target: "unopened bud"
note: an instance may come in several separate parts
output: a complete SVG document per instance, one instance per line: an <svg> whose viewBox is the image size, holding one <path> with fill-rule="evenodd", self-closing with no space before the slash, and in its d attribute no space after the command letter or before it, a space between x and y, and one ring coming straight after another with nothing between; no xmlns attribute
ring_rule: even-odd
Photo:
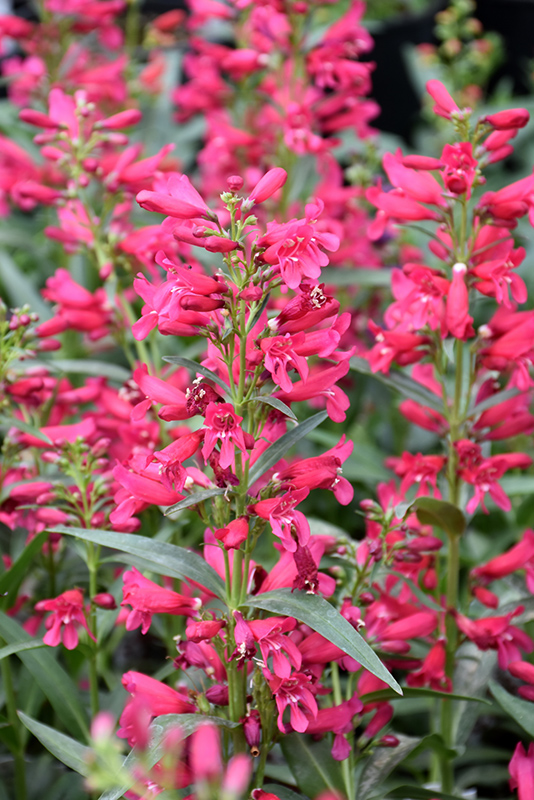
<svg viewBox="0 0 534 800"><path fill-rule="evenodd" d="M232 175L227 178L227 182L228 190L232 192L238 192L242 187L244 182L242 177L236 175Z"/></svg>
<svg viewBox="0 0 534 800"><path fill-rule="evenodd" d="M107 592L96 594L92 599L93 604L103 609L108 610L114 610L117 606L115 599L111 594Z"/></svg>

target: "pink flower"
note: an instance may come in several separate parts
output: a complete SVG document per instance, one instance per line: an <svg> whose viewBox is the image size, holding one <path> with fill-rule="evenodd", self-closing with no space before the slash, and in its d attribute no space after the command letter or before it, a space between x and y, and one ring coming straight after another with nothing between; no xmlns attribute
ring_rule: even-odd
<svg viewBox="0 0 534 800"><path fill-rule="evenodd" d="M258 182L251 192L245 203L251 201L256 204L262 203L269 198L284 185L287 179L287 172L281 168L277 167L268 171Z"/></svg>
<svg viewBox="0 0 534 800"><path fill-rule="evenodd" d="M243 452L247 452L243 432L240 425L244 418L237 415L232 405L228 403L218 403L212 402L207 407L205 413L205 426L206 430L202 454L206 462L219 440L221 445L219 466L224 469L231 466L234 461L236 445Z"/></svg>
<svg viewBox="0 0 534 800"><path fill-rule="evenodd" d="M465 280L467 269L466 265L461 263L455 263L452 270L453 275L451 284L447 298L445 322L450 334L455 337L464 341L473 336L474 336L473 319L469 314L469 302L468 291Z"/></svg>
<svg viewBox="0 0 534 800"><path fill-rule="evenodd" d="M199 598L186 597L171 590L162 587L145 577L133 566L132 568L123 574L123 599L121 606L131 605L132 609L129 614L126 623L126 630L133 630L142 625L141 633L146 634L150 626L153 613L162 613L189 616L201 607L201 602Z"/></svg>
<svg viewBox="0 0 534 800"><path fill-rule="evenodd" d="M524 108L517 108L513 109L507 109L485 117L481 120L489 123L492 127L499 131L503 130L507 131L511 129L517 129L525 127L528 123L530 118L529 112Z"/></svg>
<svg viewBox="0 0 534 800"><path fill-rule="evenodd" d="M274 534L280 538L285 549L293 554L297 550L297 542L301 547L307 544L311 535L309 524L304 514L295 508L309 493L309 488L303 488L293 491L289 491L281 497L262 500L250 507L251 512L264 519L269 520Z"/></svg>
<svg viewBox="0 0 534 800"><path fill-rule="evenodd" d="M440 81L434 79L427 82L426 87L427 91L435 102L435 106L433 108L434 113L447 119L450 119L453 112L460 112L459 108L445 87Z"/></svg>
<svg viewBox="0 0 534 800"><path fill-rule="evenodd" d="M204 218L209 220L214 218L214 214L209 208L201 196L190 182L188 177L183 174L175 173L167 176L167 182L161 186L162 191L152 191L142 190L136 197L138 203L145 209L180 219Z"/></svg>
<svg viewBox="0 0 534 800"><path fill-rule="evenodd" d="M318 710L315 698L308 687L311 680L310 676L303 673L296 672L286 679L276 676L268 682L275 699L278 710L278 728L283 733L288 733L292 729L300 733L305 732L308 726L310 717L314 720L317 716ZM286 707L290 707L290 719L291 727L283 723L283 715ZM300 706L304 707L306 714Z"/></svg>
<svg viewBox="0 0 534 800"><path fill-rule="evenodd" d="M534 800L534 743L529 744L528 752L526 753L521 741L517 745L512 758L509 764L509 771L511 776L510 783L510 789L518 789L518 796L519 800Z"/></svg>
<svg viewBox="0 0 534 800"><path fill-rule="evenodd" d="M83 627L91 638L96 641L95 637L88 627L82 592L76 589L66 591L55 598L39 601L34 608L39 612L48 611L54 612L45 622L48 631L43 638L43 642L50 646L57 646L61 641L69 651L76 648L78 644L78 628Z"/></svg>
<svg viewBox="0 0 534 800"><path fill-rule="evenodd" d="M294 368L303 380L307 378L309 370L306 358L298 354L298 347L303 344L305 339L304 334L300 333L293 336L289 335L261 339L260 345L265 357L265 367L271 374L272 379L284 392L288 393L292 391L293 385L288 375L287 369Z"/></svg>

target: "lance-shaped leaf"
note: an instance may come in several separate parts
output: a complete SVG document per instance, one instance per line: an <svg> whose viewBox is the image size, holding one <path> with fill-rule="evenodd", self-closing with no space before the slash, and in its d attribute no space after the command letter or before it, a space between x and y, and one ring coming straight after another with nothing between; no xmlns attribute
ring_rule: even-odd
<svg viewBox="0 0 534 800"><path fill-rule="evenodd" d="M362 637L350 624L330 603L320 596L283 589L273 591L247 598L246 605L269 611L284 616L294 617L306 624L353 658L373 674L389 685L393 690L402 695L403 691L372 649Z"/></svg>
<svg viewBox="0 0 534 800"><path fill-rule="evenodd" d="M454 700L475 702L492 706L491 702L481 697L468 696L468 695L438 691L425 687L403 687L403 696L407 698L430 697L435 699ZM390 689L382 689L361 696L361 699L364 704L386 701L390 701L400 699L399 695L395 693Z"/></svg>
<svg viewBox="0 0 534 800"><path fill-rule="evenodd" d="M326 411L321 411L301 423L283 435L262 453L251 469L249 475L249 485L255 483L265 472L271 468L299 441L307 435L325 420L328 415Z"/></svg>
<svg viewBox="0 0 534 800"><path fill-rule="evenodd" d="M493 679L489 683L489 687L492 694L504 711L522 727L530 736L534 738L534 717L532 707L532 703L514 696L509 693L497 683Z"/></svg>
<svg viewBox="0 0 534 800"><path fill-rule="evenodd" d="M406 397L413 400L438 412L443 414L443 404L440 398L421 384L414 380L409 376L400 372L392 372L388 375L378 372L372 372L367 360L359 357L353 357L350 362L351 368L360 373L374 377L375 379Z"/></svg>
<svg viewBox="0 0 534 800"><path fill-rule="evenodd" d="M11 655L20 653L20 652L38 649L48 647L45 643L40 640L29 641L16 643L0 648L0 660L1 660Z"/></svg>
<svg viewBox="0 0 534 800"><path fill-rule="evenodd" d="M118 533L110 531L91 529L85 529L63 526L57 526L51 531L69 535L142 558L150 567L152 571L158 574L181 579L190 579L200 584L223 600L226 596L223 581L213 568L200 556L195 553L175 545L137 535Z"/></svg>
<svg viewBox="0 0 534 800"><path fill-rule="evenodd" d="M223 495L227 490L223 488L212 488L214 489L209 489L192 493L182 500L166 509L165 516L169 516L176 512L193 506L203 502L213 497Z"/></svg>
<svg viewBox="0 0 534 800"><path fill-rule="evenodd" d="M461 796L448 794L435 789L429 789L418 786L404 785L391 790L385 795L380 795L380 800L384 797L389 798L398 798L398 800L462 800Z"/></svg>
<svg viewBox="0 0 534 800"><path fill-rule="evenodd" d="M462 511L456 506L449 502L430 497L419 497L409 506L409 512L414 510L420 523L439 527L443 530L450 536L459 536L465 531L466 521Z"/></svg>
<svg viewBox="0 0 534 800"><path fill-rule="evenodd" d="M118 383L122 384L131 379L131 371L126 368L114 363L80 358L82 359L65 359L43 360L42 362L49 369L54 372L62 372L100 377L106 377Z"/></svg>
<svg viewBox="0 0 534 800"><path fill-rule="evenodd" d="M477 404L472 407L468 415L468 418L481 414L485 411L507 400L515 397L521 394L520 390L513 388L512 389L508 389L498 392Z"/></svg>
<svg viewBox="0 0 534 800"><path fill-rule="evenodd" d="M94 751L89 747L83 745L74 739L48 726L41 723L19 710L17 714L24 725L44 746L50 753L67 766L85 777L89 775L89 763L95 756Z"/></svg>
<svg viewBox="0 0 534 800"><path fill-rule="evenodd" d="M321 271L321 281L328 285L339 286L379 288L389 288L391 285L392 273L392 269L383 267L379 269L363 268L358 267L349 270L334 268L326 268Z"/></svg>
<svg viewBox="0 0 534 800"><path fill-rule="evenodd" d="M4 419L0 419L0 426L4 428L15 428L36 438L53 447L53 445L49 437L38 429L23 421L13 417L8 420Z"/></svg>
<svg viewBox="0 0 534 800"><path fill-rule="evenodd" d="M365 762L359 780L357 794L358 800L367 800L381 785L387 777L421 742L421 738L397 734L398 744L395 748L377 748Z"/></svg>
<svg viewBox="0 0 534 800"><path fill-rule="evenodd" d="M297 793L291 789L280 784L264 784L263 789L265 792L273 794L281 800L308 800L307 796Z"/></svg>
<svg viewBox="0 0 534 800"><path fill-rule="evenodd" d="M257 401L268 405L276 409L290 418L294 421L297 421L297 418L293 411L287 405L277 398L270 396L259 396L254 399Z"/></svg>
<svg viewBox="0 0 534 800"><path fill-rule="evenodd" d="M21 554L8 570L0 578L0 597L7 595L9 601L11 594L15 595L18 587L27 574L29 566L40 551L49 534L45 531L42 531L33 539L27 544Z"/></svg>
<svg viewBox="0 0 534 800"><path fill-rule="evenodd" d="M282 737L281 744L283 754L299 787L310 797L316 797L320 793L328 790L338 796L343 790L343 782L339 762L334 761L330 754L330 746L325 740L315 743L308 742L305 737L299 734L293 733Z"/></svg>
<svg viewBox="0 0 534 800"><path fill-rule="evenodd" d="M213 371L188 358L180 356L163 356L164 361L186 367L195 373L199 373L218 384L228 394L230 394L230 388L227 383L223 380Z"/></svg>
<svg viewBox="0 0 534 800"><path fill-rule="evenodd" d="M57 663L56 654L52 648L48 647L40 650L21 650L16 653L17 657L21 660L52 705L58 717L70 732L80 738L86 738L88 734L88 723L86 714L80 702L77 689L67 672ZM0 636L10 645L21 644L35 641L13 620L4 613L0 613Z"/></svg>

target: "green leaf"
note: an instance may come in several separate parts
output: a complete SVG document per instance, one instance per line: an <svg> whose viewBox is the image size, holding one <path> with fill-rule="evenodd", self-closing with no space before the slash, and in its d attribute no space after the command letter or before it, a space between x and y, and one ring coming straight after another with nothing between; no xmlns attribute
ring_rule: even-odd
<svg viewBox="0 0 534 800"><path fill-rule="evenodd" d="M41 322L47 319L51 316L50 308L43 300L39 292L32 281L18 266L13 258L4 250L0 250L0 280L8 296L8 304L12 307L21 307L28 303L32 311L38 314Z"/></svg>
<svg viewBox="0 0 534 800"><path fill-rule="evenodd" d="M271 468L299 441L324 421L328 415L326 411L321 411L301 423L283 435L262 453L251 469L249 475L249 486L255 483L265 472Z"/></svg>
<svg viewBox="0 0 534 800"><path fill-rule="evenodd" d="M161 542L142 536L95 529L85 529L63 526L57 526L50 531L69 535L142 558L146 562L150 564L152 571L158 574L181 579L190 579L200 584L221 599L225 599L226 595L223 581L213 568L198 554L172 544Z"/></svg>
<svg viewBox="0 0 534 800"><path fill-rule="evenodd" d="M394 570L389 570L389 573L397 577L403 581L422 604L428 608L441 612L443 612L443 607L436 602L432 597L423 590L412 580L401 573Z"/></svg>
<svg viewBox="0 0 534 800"><path fill-rule="evenodd" d="M287 787L280 784L264 784L262 788L266 792L275 794L281 800L309 800L303 795L295 792Z"/></svg>
<svg viewBox="0 0 534 800"><path fill-rule="evenodd" d="M247 321L246 330L247 334L251 331L256 324L260 318L266 307L269 301L270 293L268 293L261 303L257 310L253 314L251 318Z"/></svg>
<svg viewBox="0 0 534 800"><path fill-rule="evenodd" d="M177 364L185 367L196 373L199 373L218 384L222 388L229 394L231 393L228 384L224 381L214 372L191 359L179 356L163 356L163 360L169 363Z"/></svg>
<svg viewBox="0 0 534 800"><path fill-rule="evenodd" d="M300 789L310 797L314 798L323 791L329 790L337 795L344 789L339 762L337 762L331 757L329 744L324 740L313 744L302 734L292 733L283 737L281 741L282 752Z"/></svg>
<svg viewBox="0 0 534 800"><path fill-rule="evenodd" d="M27 544L21 554L8 570L0 577L0 596L7 594L15 594L21 582L27 575L29 565L33 563L35 557L40 551L48 536L48 531L42 531Z"/></svg>
<svg viewBox="0 0 534 800"><path fill-rule="evenodd" d="M521 394L520 390L513 388L498 392L485 400L475 405L470 411L468 418L481 414L485 411L507 400L515 397Z"/></svg>
<svg viewBox="0 0 534 800"><path fill-rule="evenodd" d="M510 476L504 476L499 482L502 488L507 495L512 496L534 494L534 475L512 475Z"/></svg>
<svg viewBox="0 0 534 800"><path fill-rule="evenodd" d="M321 271L321 281L330 285L344 287L344 286L353 287L355 286L365 288L387 288L391 286L392 269L382 267L377 269L367 268L354 268L350 269L326 268Z"/></svg>
<svg viewBox="0 0 534 800"><path fill-rule="evenodd" d="M213 497L223 495L227 490L224 488L215 488L192 493L181 501L167 508L163 515L168 516L178 511L185 509L203 502Z"/></svg>
<svg viewBox="0 0 534 800"><path fill-rule="evenodd" d="M462 800L462 798L456 795L452 795L433 789L428 789L418 786L404 785L396 788L388 792L387 797L409 800Z"/></svg>
<svg viewBox="0 0 534 800"><path fill-rule="evenodd" d="M53 444L49 438L38 429L23 421L13 417L8 420L0 419L0 424L2 427L15 428L36 438L53 447Z"/></svg>
<svg viewBox="0 0 534 800"><path fill-rule="evenodd" d="M276 409L290 418L294 421L297 421L297 418L293 411L284 403L276 397L268 396L259 396L255 398L256 401L267 404Z"/></svg>
<svg viewBox="0 0 534 800"><path fill-rule="evenodd" d="M284 616L292 616L308 625L357 661L373 674L381 679L402 696L402 689L385 667L372 649L362 637L329 602L320 596L301 592L292 592L288 589L280 589L247 598L246 605L266 610Z"/></svg>
<svg viewBox="0 0 534 800"><path fill-rule="evenodd" d="M0 660L14 654L17 654L24 651L33 650L46 647L48 646L40 640L34 640L36 641L24 642L10 645L0 648Z"/></svg>
<svg viewBox="0 0 534 800"><path fill-rule="evenodd" d="M436 699L448 699L482 703L491 706L491 702L484 698L452 693L441 692L425 687L403 687L403 696L409 698L430 697ZM399 695L390 689L384 689L362 695L361 699L364 704L386 701L390 701L400 699Z"/></svg>
<svg viewBox="0 0 534 800"><path fill-rule="evenodd" d="M234 723L219 717L196 714L171 714L157 717L150 726L151 738L149 746L146 752L140 756L135 749L130 752L122 764L122 771L131 773L140 760L145 769L151 769L164 755L163 743L166 732L171 728L179 727L184 739L189 736L202 724L207 722L222 727L231 728L238 727L240 723ZM132 777L131 781L120 786L106 791L100 796L99 800L117 800L133 786L136 778Z"/></svg>
<svg viewBox="0 0 534 800"><path fill-rule="evenodd" d="M492 694L504 711L513 719L528 733L530 737L534 738L534 717L532 703L514 696L509 693L497 683L493 680L489 680L489 687Z"/></svg>
<svg viewBox="0 0 534 800"><path fill-rule="evenodd" d="M443 530L450 536L459 536L465 531L466 523L465 517L459 508L453 504L445 501L430 497L419 497L409 506L409 512L414 510L420 523L439 527Z"/></svg>
<svg viewBox="0 0 534 800"><path fill-rule="evenodd" d="M86 714L80 702L77 689L67 672L57 663L56 654L53 648L48 647L37 652L23 650L17 653L17 657L21 660L50 702L57 715L69 732L79 738L86 739L88 735L88 723ZM0 635L8 645L12 645L35 641L13 620L5 614L0 612Z"/></svg>
<svg viewBox="0 0 534 800"><path fill-rule="evenodd" d="M357 794L358 800L367 800L379 787L387 777L421 742L421 738L399 734L395 734L400 743L394 748L377 747L369 758L365 761L358 785Z"/></svg>
<svg viewBox="0 0 534 800"><path fill-rule="evenodd" d="M367 360L359 357L353 357L350 362L351 368L358 372L373 377L380 382L392 389L411 399L440 413L443 413L443 404L440 398L421 384L420 384L404 373L398 372L392 372L388 375L378 372L372 372Z"/></svg>
<svg viewBox="0 0 534 800"><path fill-rule="evenodd" d="M41 360L43 364L52 371L55 371L99 377L105 377L122 384L131 379L131 371L126 368L114 363L87 359L55 359L53 360Z"/></svg>
<svg viewBox="0 0 534 800"><path fill-rule="evenodd" d="M95 755L93 749L83 745L72 738L63 734L48 726L41 723L18 710L18 715L24 725L58 760L85 777L89 774L89 762Z"/></svg>

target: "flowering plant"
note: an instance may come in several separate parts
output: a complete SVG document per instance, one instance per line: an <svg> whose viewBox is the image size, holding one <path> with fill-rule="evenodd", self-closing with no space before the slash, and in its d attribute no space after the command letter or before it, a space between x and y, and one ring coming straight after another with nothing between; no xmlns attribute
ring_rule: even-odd
<svg viewBox="0 0 534 800"><path fill-rule="evenodd" d="M24 56L7 62L11 97L25 130L38 128L31 150L6 137L1 138L3 214L12 221L28 214L54 253L55 270L25 306L2 309L2 417L4 428L0 518L6 534L0 627L6 734L0 739L13 758L10 779L17 800L32 796L28 731L67 768L50 790L70 797L135 798L365 800L372 797L459 798L468 786L461 758L479 709L489 705L486 683L496 666L520 684L517 697L493 681L490 696L531 736L526 710L534 699L533 641L525 625L533 582L534 532L469 550L485 515L514 510L506 479L530 468L532 316L521 268L527 250L513 237L520 220L533 217L534 176L486 190L486 172L513 152L513 138L529 121L525 108L505 110L476 119L436 80L426 85L437 115L450 123L450 140L439 154L384 154L384 176L347 186L337 157L349 128L367 141L377 106L367 98L373 63L358 60L373 47L357 0L343 13L331 4L191 2L188 16L177 10L156 18L143 34L155 47L143 68L135 62L143 31L135 2L127 10L114 0L68 4L47 0L39 23L0 17L3 32L19 41ZM183 82L174 91L177 122L186 128L201 113L206 121L196 174L183 169L181 149L166 141L152 156L123 131L141 126L146 92L162 92L166 49L188 33ZM352 421L366 412L377 381L405 396L398 410L421 445L389 453L375 480ZM519 742L509 764L511 788L529 798L533 754ZM414 701L431 710L431 723L416 734L399 711ZM17 274L24 295L32 280L4 253L6 296ZM429 254L402 236L402 230L419 229L429 240ZM233 48L210 38L213 21L233 34Z"/></svg>

